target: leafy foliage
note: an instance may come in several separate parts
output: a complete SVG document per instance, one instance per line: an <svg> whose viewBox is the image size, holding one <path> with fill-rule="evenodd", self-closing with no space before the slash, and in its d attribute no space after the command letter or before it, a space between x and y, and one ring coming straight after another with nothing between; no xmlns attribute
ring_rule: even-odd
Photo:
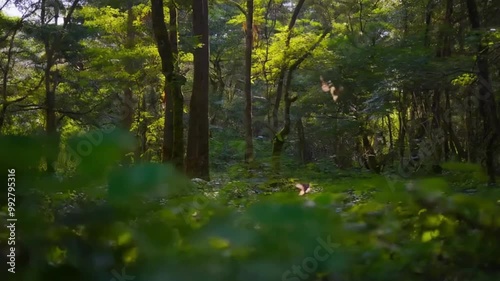
<svg viewBox="0 0 500 281"><path fill-rule="evenodd" d="M318 280L322 276L352 280L412 280L422 278L434 280L453 277L459 280L491 280L498 277L496 270L499 264L497 238L500 230L499 207L500 194L495 190L484 190L472 195L462 193L444 179L387 182L385 178L377 178L369 175L364 179L353 179L360 174L343 174L339 172L315 172L302 169L301 179L314 178L313 192L305 198L296 195L289 181L281 192L263 193L252 191L264 188L265 183L254 182L252 178L218 184L187 181L171 167L149 164L114 169L106 175L105 186L94 183L95 173L104 168L97 163L107 163L114 153L106 144L91 160L100 169L88 170L84 161L77 175L78 181L43 176L27 176L26 163L35 163L41 152L36 138L8 138L1 139L11 145L2 145L2 155L19 162L1 163L16 167L18 203L17 210L18 223L16 280L49 280L67 278L79 280L107 280L113 278L113 272L124 273L140 280L191 280L198 277L213 280L250 280L257 277L263 280L293 280L302 274L309 280ZM477 169L451 164L445 167L453 172ZM3 227L1 234L3 247L8 235ZM118 135L111 135L109 141L119 142ZM293 271L293 265L298 265L300 273ZM316 252L328 258L317 259ZM6 216L5 206L1 215Z"/></svg>
<svg viewBox="0 0 500 281"><path fill-rule="evenodd" d="M15 169L15 187L6 190L15 194L15 275L5 271L12 259L12 228L8 228L14 204L3 195L0 199L0 216L6 225L0 229L1 276L9 274L9 280L287 280L346 281L369 280L499 280L500 191L493 187L499 171L496 99L498 95L499 65L498 1L393 1L389 0L305 1L299 11L297 0L254 0L254 26L247 26L244 0L218 0L209 2L210 59L209 120L195 120L209 125L211 181L187 179L181 170L161 161L168 137L169 107L158 49L153 34L150 1L79 0L71 17L68 13L72 1L10 1L22 14L21 18L7 16L0 3L0 182L9 183L8 174ZM178 55L173 65L180 81L183 111L175 126L184 131L191 115L194 52L201 40L193 35L191 0L164 1L165 23L178 37ZM242 163L246 147L243 108L245 32L252 27L253 43L251 77L254 162ZM343 89L336 101L321 90L323 77L328 88ZM271 150L274 137L285 145L277 157ZM298 183L310 186L311 192L299 197ZM172 30L170 24L175 6L178 30ZM289 125L289 134L279 134L284 125ZM42 16L42 4L46 4L47 17ZM279 158L280 170L271 164ZM56 24L55 11L62 12ZM47 155L56 155L51 164Z"/></svg>

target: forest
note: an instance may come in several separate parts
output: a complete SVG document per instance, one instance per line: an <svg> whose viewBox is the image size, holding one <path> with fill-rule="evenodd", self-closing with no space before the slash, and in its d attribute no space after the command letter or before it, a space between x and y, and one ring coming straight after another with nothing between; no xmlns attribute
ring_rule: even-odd
<svg viewBox="0 0 500 281"><path fill-rule="evenodd" d="M479 281L500 280L500 51L500 1L489 0L0 0L0 225L0 281L174 281L193 280L216 281Z"/></svg>

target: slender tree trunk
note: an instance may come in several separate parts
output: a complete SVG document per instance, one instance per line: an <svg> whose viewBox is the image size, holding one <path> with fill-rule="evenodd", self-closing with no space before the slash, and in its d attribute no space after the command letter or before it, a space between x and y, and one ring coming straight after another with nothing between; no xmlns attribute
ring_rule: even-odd
<svg viewBox="0 0 500 281"><path fill-rule="evenodd" d="M364 33L363 18L363 1L361 0L358 1L359 5L359 16L358 18L360 31L363 33Z"/></svg>
<svg viewBox="0 0 500 281"><path fill-rule="evenodd" d="M279 119L278 114L283 93L283 86L285 81L285 77L288 67L284 65L281 68L277 83L275 102L273 108L273 130L278 130L279 126ZM305 0L300 0L297 4L295 8L289 23L287 33L288 31L287 37L285 43L285 53L288 51L292 35L292 31ZM289 58L285 56L285 62L287 62Z"/></svg>
<svg viewBox="0 0 500 281"><path fill-rule="evenodd" d="M450 30L452 30L453 26L452 18L453 10L453 0L446 0L446 8L444 21L443 25L445 30L441 32L440 37L441 43L441 47L439 50L438 57L449 57L451 54L452 49L451 38Z"/></svg>
<svg viewBox="0 0 500 281"><path fill-rule="evenodd" d="M192 4L193 10L193 33L199 40L202 46L194 50L194 73L193 92L191 98L187 149L186 172L190 177L196 177L209 180L209 129L208 106L209 74L209 39L208 16L208 0L193 0Z"/></svg>
<svg viewBox="0 0 500 281"><path fill-rule="evenodd" d="M272 159L273 164L273 168L277 173L280 169L280 160L284 144L286 138L290 132L290 126L291 122L290 115L290 111L292 103L296 101L298 96L290 97L290 90L291 82L293 75L295 71L302 63L306 59L310 56L310 55L319 45L328 34L330 30L325 30L315 43L310 47L308 51L295 61L290 67L287 74L284 92L285 109L284 112L284 125L282 129L274 136L273 140Z"/></svg>
<svg viewBox="0 0 500 281"><path fill-rule="evenodd" d="M451 143L450 132L452 129L451 122L451 115L452 117L451 111L449 89L447 89L449 88L445 89L445 106L444 113L442 117L444 121L443 123L444 129L444 139L443 147L444 155L444 160L447 161L450 159L451 147Z"/></svg>
<svg viewBox="0 0 500 281"><path fill-rule="evenodd" d="M474 122L473 117L473 110L472 106L468 103L466 103L465 108L465 124L467 135L466 145L467 153L467 158L466 158L468 162L476 162L476 147L474 135L474 127L476 126L473 126Z"/></svg>
<svg viewBox="0 0 500 281"><path fill-rule="evenodd" d="M46 155L47 172L51 174L55 172L54 165L57 159L57 148L54 147L57 142L57 125L55 105L56 99L53 84L57 83L54 78L54 74L51 70L53 63L53 52L50 47L48 42L46 45L46 57L45 80L45 104L46 110L45 130L47 134L48 138L47 157Z"/></svg>
<svg viewBox="0 0 500 281"><path fill-rule="evenodd" d="M263 35L265 42L265 53L264 60L261 64L261 66L265 83L266 90L265 91L266 95L266 99L271 106L273 104L271 94L273 88L271 84L270 77L267 70L267 63L269 60L269 53L271 34L274 30L276 23L276 17L271 21L272 23L269 28L269 15L273 10L273 4L274 0L268 0L266 11L264 15L264 30ZM272 116L272 110L267 110L267 123L272 130L274 130L273 124L274 120Z"/></svg>
<svg viewBox="0 0 500 281"><path fill-rule="evenodd" d="M121 116L122 119L120 124L123 130L130 132L131 130L134 119L134 113L136 105L135 106L134 95L132 89L132 82L127 82L123 90L123 96L122 105L125 116ZM126 6L127 10L127 27L126 32L127 36L126 40L125 47L130 50L135 47L135 29L133 24L134 20L133 4L133 0L127 0ZM125 62L125 70L129 75L133 75L136 71L135 63L133 58L128 58ZM125 164L129 164L132 160L124 157L122 162Z"/></svg>
<svg viewBox="0 0 500 281"><path fill-rule="evenodd" d="M138 124L138 137L140 145L136 148L135 163L149 161L147 154L146 156L147 146L147 130L149 119L145 113L148 111L147 101L146 97L150 92L145 92L142 96L140 104L140 109L137 120ZM150 90L148 86L148 91Z"/></svg>
<svg viewBox="0 0 500 281"><path fill-rule="evenodd" d="M162 72L165 78L164 90L165 100L164 132L163 137L164 137L162 147L162 162L169 162L172 160L173 148L173 99L174 61L171 44L168 31L165 22L164 7L163 0L151 0L152 6L151 13L152 11L152 19L153 31L161 61L161 66Z"/></svg>
<svg viewBox="0 0 500 281"><path fill-rule="evenodd" d="M218 55L212 62L215 72L215 77L211 77L210 82L212 86L212 90L214 94L215 100L219 102L215 103L212 103L209 109L210 111L209 116L210 114L210 125L213 126L217 125L220 117L222 115L223 107L221 101L223 101L226 87L223 77L221 62L221 59Z"/></svg>
<svg viewBox="0 0 500 281"><path fill-rule="evenodd" d="M433 112L433 118L431 124L431 138L433 141L432 146L433 144L433 155L432 160L433 162L432 167L433 171L440 171L441 169L440 164L443 152L443 146L445 130L445 126L441 126L441 108L440 104L441 98L441 89L436 89L432 97L433 98L431 107Z"/></svg>
<svg viewBox="0 0 500 281"><path fill-rule="evenodd" d="M391 116L389 115L387 115L387 120L389 136L389 150L392 151L394 147L393 138L393 134L392 123Z"/></svg>
<svg viewBox="0 0 500 281"><path fill-rule="evenodd" d="M165 109L164 120L163 142L162 145L162 162L164 163L172 161L172 156L174 148L174 137L173 130L174 132L173 117L173 95L171 91L170 92L171 87L165 82L163 89Z"/></svg>
<svg viewBox="0 0 500 281"><path fill-rule="evenodd" d="M171 0L169 5L170 25L170 33L169 33L172 49L174 68L174 79L173 79L171 99L173 104L172 109L173 140L172 149L172 161L176 167L180 170L184 169L184 125L183 120L184 104L184 100L181 87L184 84L185 78L180 75L179 64L178 35L178 24L176 3L172 0Z"/></svg>
<svg viewBox="0 0 500 281"><path fill-rule="evenodd" d="M443 116L442 115L441 119L447 121L442 123L443 129L443 138L442 149L444 153L444 160L448 161L450 157L451 143L452 125L450 99L450 91L449 87L444 88L445 100L445 108ZM438 57L447 57L451 56L452 50L451 35L449 30L453 27L452 17L453 9L453 0L446 0L446 8L444 22L444 30L441 34L442 45L439 52Z"/></svg>
<svg viewBox="0 0 500 281"><path fill-rule="evenodd" d="M399 126L398 138L397 143L399 151L400 165L398 166L402 167L404 166L405 150L405 141L407 129L406 115L407 113L406 100L405 95L406 91L402 91L400 94L399 105L399 112L398 116Z"/></svg>
<svg viewBox="0 0 500 281"><path fill-rule="evenodd" d="M285 100L284 121L284 125L282 129L277 133L273 139L273 147L272 151L273 163L273 168L277 173L280 169L281 165L281 156L285 142L286 138L290 132L290 126L291 122L290 117L290 111L292 103L297 99L297 96L291 98L285 89Z"/></svg>
<svg viewBox="0 0 500 281"><path fill-rule="evenodd" d="M496 144L499 132L499 126L495 99L492 88L489 71L488 56L488 47L481 38L478 45L477 65L478 69L479 91L479 110L483 120L483 131L484 143L486 147L485 152L485 157L486 167L489 178L489 184L496 184L495 174ZM476 0L466 0L470 23L473 29L479 32L481 27L480 22L480 17L477 8Z"/></svg>
<svg viewBox="0 0 500 281"><path fill-rule="evenodd" d="M305 130L303 125L302 118L298 118L296 125L297 129L297 133L299 141L298 143L299 159L302 164L306 164L310 162L312 157L311 153L306 137Z"/></svg>
<svg viewBox="0 0 500 281"><path fill-rule="evenodd" d="M9 78L9 74L13 66L12 59L13 55L13 51L15 46L14 44L18 29L16 28L12 33L7 52L7 60L5 66L2 70L2 91L1 95L2 99L2 106L0 110L0 136L4 125L5 120L7 116L7 109L10 104L7 99L8 99L7 91Z"/></svg>
<svg viewBox="0 0 500 281"><path fill-rule="evenodd" d="M253 139L252 120L252 100L251 77L252 60L253 40L253 0L247 0L246 25L246 38L245 61L245 108L244 112L245 134L245 140L246 146L244 159L246 163L252 162L254 157Z"/></svg>
<svg viewBox="0 0 500 281"><path fill-rule="evenodd" d="M273 130L275 130L276 131L279 127L279 118L278 113L279 115L279 109L281 102L283 94L284 77L285 77L286 68L283 68L280 72L277 82L277 84L275 100L273 107L272 118L273 116Z"/></svg>
<svg viewBox="0 0 500 281"><path fill-rule="evenodd" d="M409 27L409 10L407 6L409 4L404 0L401 1L401 2L403 10L403 34L405 38L408 33Z"/></svg>
<svg viewBox="0 0 500 281"><path fill-rule="evenodd" d="M46 64L44 69L44 73L45 81L44 79L45 93L45 130L47 135L48 147L52 143L57 134L56 126L55 105L55 94L52 90L52 86L53 74L51 70L53 63L53 59L54 53L53 46L51 46L51 33L46 33L43 39L45 52ZM53 163L57 160L51 148L50 150L46 150L46 155L47 173L55 173ZM41 25L47 25L46 18L46 0L41 0Z"/></svg>
<svg viewBox="0 0 500 281"><path fill-rule="evenodd" d="M424 45L425 47L429 47L430 43L429 32L430 34L431 25L432 21L432 17L434 6L433 0L428 0L428 2L426 6L425 15L425 22Z"/></svg>
<svg viewBox="0 0 500 281"><path fill-rule="evenodd" d="M46 63L44 71L45 78L45 129L47 136L47 146L45 150L45 157L47 168L47 173L52 174L55 172L55 164L58 158L60 137L57 131L56 104L56 89L59 83L59 72L55 70L51 70L55 62L55 56L60 44L61 37L57 36L48 31L42 39L44 44ZM71 5L65 18L61 29L66 29L71 21L72 15L80 0L74 0ZM49 24L46 18L46 9L47 1L43 0L41 2L41 23L43 27Z"/></svg>

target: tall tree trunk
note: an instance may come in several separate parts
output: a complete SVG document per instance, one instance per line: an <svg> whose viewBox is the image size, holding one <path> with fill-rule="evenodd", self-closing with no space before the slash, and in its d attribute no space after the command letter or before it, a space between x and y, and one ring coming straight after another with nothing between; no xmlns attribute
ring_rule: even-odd
<svg viewBox="0 0 500 281"><path fill-rule="evenodd" d="M403 34L405 38L408 33L409 27L409 10L408 5L409 5L405 0L401 0L401 3L403 11Z"/></svg>
<svg viewBox="0 0 500 281"><path fill-rule="evenodd" d="M45 130L48 137L46 161L47 168L47 172L51 174L55 172L54 165L57 159L57 149L55 144L58 143L57 138L57 125L55 105L56 100L55 93L55 87L52 86L57 83L54 78L55 76L51 70L53 63L53 52L50 48L49 44L47 43L45 48L46 52L46 58L45 79L45 103L46 111Z"/></svg>
<svg viewBox="0 0 500 281"><path fill-rule="evenodd" d="M284 76L285 78L286 69L284 66L280 71L279 76L277 82L276 92L275 101L273 107L272 115L273 121L273 130L277 130L279 127L279 109L281 102L283 94Z"/></svg>
<svg viewBox="0 0 500 281"><path fill-rule="evenodd" d="M434 0L428 0L425 11L425 22L424 41L424 45L425 47L429 47L430 43L430 40L429 35L431 27L432 21L432 17L434 6Z"/></svg>
<svg viewBox="0 0 500 281"><path fill-rule="evenodd" d="M54 153L52 145L57 135L57 129L55 107L55 93L52 89L55 82L53 73L51 70L53 65L54 53L52 38L52 33L46 33L43 39L45 53L46 63L44 71L44 75L45 79L44 83L45 89L45 129L47 136L48 145L51 149L46 150L46 155L47 173L55 173L53 164L56 160L56 156ZM42 0L41 5L41 25L47 25L46 18L46 1Z"/></svg>
<svg viewBox="0 0 500 281"><path fill-rule="evenodd" d="M251 77L252 60L253 40L253 0L247 0L246 25L246 37L245 60L245 108L244 112L245 134L245 140L246 146L244 158L245 162L248 163L252 162L254 157L253 139L252 120L252 100Z"/></svg>
<svg viewBox="0 0 500 281"><path fill-rule="evenodd" d="M477 158L475 139L474 134L475 136L474 125L473 115L474 108L468 103L466 103L465 108L466 112L465 113L465 124L467 135L466 147L467 151L467 158L466 158L468 162L476 162L476 156Z"/></svg>
<svg viewBox="0 0 500 281"><path fill-rule="evenodd" d="M175 2L171 0L169 6L170 24L170 41L172 48L172 52L174 60L174 77L172 87L172 92L171 97L173 105L172 121L173 125L173 142L172 161L176 167L181 171L184 167L184 125L183 121L184 101L181 87L184 84L185 78L180 75L179 64L178 33L177 7Z"/></svg>
<svg viewBox="0 0 500 281"><path fill-rule="evenodd" d="M446 0L446 8L444 21L443 26L444 26L443 31L440 32L440 37L441 45L438 51L438 57L448 57L451 55L452 47L451 41L452 35L451 37L450 31L453 27L452 17L453 11L453 0Z"/></svg>
<svg viewBox="0 0 500 281"><path fill-rule="evenodd" d="M401 172L403 167L404 167L405 163L404 164L405 152L405 140L407 132L407 112L408 110L406 104L406 96L405 98L406 91L404 90L400 92L399 103L399 108L398 121L399 123L398 128L399 128L397 144L399 152L399 159L400 163L399 166Z"/></svg>
<svg viewBox="0 0 500 281"><path fill-rule="evenodd" d="M132 84L129 80L125 86L123 90L123 96L122 105L125 116L121 116L122 120L121 125L122 129L130 133L134 119L135 104L134 97L132 89ZM135 29L133 23L134 23L133 0L127 0L126 6L127 12L127 23L126 32L127 36L125 46L125 48L130 50L135 47ZM136 72L136 68L134 58L127 58L125 62L125 69L127 73L131 76ZM124 158L123 161L124 164L129 164L132 159Z"/></svg>
<svg viewBox="0 0 500 281"><path fill-rule="evenodd" d="M444 129L444 137L445 137L443 145L444 156L444 160L447 161L450 159L451 147L451 137L450 137L452 129L451 120L451 116L452 116L451 112L450 95L450 91L447 87L447 89L445 89L445 106L444 113L442 117L444 121L443 123Z"/></svg>
<svg viewBox="0 0 500 281"><path fill-rule="evenodd" d="M173 98L174 68L174 61L171 44L168 31L165 22L164 7L163 0L151 0L152 6L151 12L152 14L152 19L153 31L161 61L162 72L165 78L164 90L165 100L164 132L163 137L164 137L162 147L162 162L169 162L172 160L173 148Z"/></svg>
<svg viewBox="0 0 500 281"><path fill-rule="evenodd" d="M57 131L56 104L56 90L60 79L58 70L51 70L55 63L55 57L60 45L61 37L49 32L47 32L42 39L44 44L46 63L44 71L45 81L45 129L47 137L47 146L45 152L45 157L47 168L47 173L52 174L55 172L55 164L58 158L60 137ZM67 29L72 17L74 11L79 3L79 0L74 0L69 8L61 29ZM47 1L43 0L41 2L41 22L42 26L49 24L46 17L46 9Z"/></svg>
<svg viewBox="0 0 500 281"><path fill-rule="evenodd" d="M481 38L478 45L477 65L478 69L479 91L479 110L483 120L483 131L484 143L486 147L485 152L485 157L486 167L489 178L489 184L496 184L495 173L495 148L499 132L499 125L495 100L490 79L488 59L488 47ZM478 32L480 32L481 24L480 25L481 20L477 8L476 0L466 0L470 23L472 28Z"/></svg>
<svg viewBox="0 0 500 281"><path fill-rule="evenodd" d="M210 82L214 99L217 103L211 103L209 108L210 124L212 127L217 125L223 109L222 103L224 96L226 86L223 77L220 54L217 54L215 59L212 60L212 64L214 69L214 75L210 76Z"/></svg>
<svg viewBox="0 0 500 281"><path fill-rule="evenodd" d="M186 173L191 177L196 177L209 180L209 130L208 107L209 73L209 39L208 16L208 0L193 0L192 4L193 12L193 33L198 38L202 46L195 49L194 54L194 73L193 92L191 97L187 148Z"/></svg>
<svg viewBox="0 0 500 281"><path fill-rule="evenodd" d="M147 154L146 156L147 146L147 130L149 121L149 117L145 114L148 110L147 101L147 97L150 93L151 89L148 87L146 92L141 97L139 114L137 115L138 129L138 133L137 133L140 145L136 148L135 162L137 163L141 162L145 162L149 161Z"/></svg>
<svg viewBox="0 0 500 281"><path fill-rule="evenodd" d="M391 151L391 153L394 147L393 138L392 120L390 115L389 114L385 117L387 117L387 121L389 137L389 151Z"/></svg>
<svg viewBox="0 0 500 281"><path fill-rule="evenodd" d="M281 156L285 141L286 138L290 132L290 126L291 122L290 115L290 111L292 103L297 100L297 96L289 97L289 93L285 88L285 94L284 98L285 102L284 119L284 125L282 129L274 136L273 140L272 157L273 165L273 169L277 172L279 172L281 165Z"/></svg>
<svg viewBox="0 0 500 281"><path fill-rule="evenodd" d="M11 38L9 43L9 47L7 51L7 59L5 65L2 70L2 80L1 95L2 99L1 102L2 106L0 110L0 136L4 125L5 120L7 116L7 109L10 104L8 101L8 96L7 91L9 78L9 74L13 65L13 60L12 60L14 53L13 53L15 45L15 40L17 33L19 29L15 28L12 32Z"/></svg>
<svg viewBox="0 0 500 281"><path fill-rule="evenodd" d="M278 114L281 101L283 94L283 86L285 81L285 77L288 67L284 65L281 68L277 83L275 102L273 108L273 130L278 130L279 124L279 119ZM288 51L292 35L292 31L305 0L300 0L297 4L295 8L289 23L287 31L287 37L285 43L285 53ZM289 58L285 55L284 61L287 62Z"/></svg>
<svg viewBox="0 0 500 281"><path fill-rule="evenodd" d="M305 130L303 125L302 118L298 118L296 125L297 129L297 133L299 141L298 142L299 160L300 160L302 164L306 164L310 162L312 158L311 151L308 143L306 137Z"/></svg>
<svg viewBox="0 0 500 281"><path fill-rule="evenodd" d="M284 114L284 125L282 129L274 136L273 140L272 159L273 164L273 168L277 173L280 169L281 164L280 160L286 137L287 137L290 132L290 126L291 122L290 115L290 111L292 103L296 101L298 96L290 97L290 90L291 82L293 75L295 71L305 59L307 59L310 55L319 45L328 34L330 30L325 30L315 43L310 47L308 51L296 60L290 67L286 76L284 92L285 109Z"/></svg>
<svg viewBox="0 0 500 281"><path fill-rule="evenodd" d="M445 126L441 127L441 108L440 104L441 98L441 89L435 89L432 98L432 103L431 108L433 112L433 118L431 124L431 139L433 140L432 144L433 148L432 167L433 171L440 171L441 169L440 164L443 152L443 144L444 140Z"/></svg>
<svg viewBox="0 0 500 281"><path fill-rule="evenodd" d="M441 109L439 108L433 108L434 112L435 122L436 122L435 127L441 127L441 131L443 137L440 144L440 151L444 153L444 159L446 162L449 158L450 146L450 137L452 129L451 110L450 106L449 87L445 86L444 92L445 100L445 105L444 114L440 115ZM438 47L437 57L447 57L451 56L452 51L450 30L452 29L453 0L446 0L446 4L445 17L443 21L443 26L442 30L439 35L439 40L440 44ZM434 95L438 95L437 91ZM444 123L439 121L444 120ZM439 104L439 97L437 101Z"/></svg>

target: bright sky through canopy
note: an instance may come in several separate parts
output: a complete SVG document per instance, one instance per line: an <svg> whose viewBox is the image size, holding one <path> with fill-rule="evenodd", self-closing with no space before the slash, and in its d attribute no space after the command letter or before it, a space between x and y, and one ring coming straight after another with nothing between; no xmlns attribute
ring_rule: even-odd
<svg viewBox="0 0 500 281"><path fill-rule="evenodd" d="M17 8L12 5L8 5L1 10L1 11L5 13L6 15L11 16L21 17L22 15L22 14Z"/></svg>

